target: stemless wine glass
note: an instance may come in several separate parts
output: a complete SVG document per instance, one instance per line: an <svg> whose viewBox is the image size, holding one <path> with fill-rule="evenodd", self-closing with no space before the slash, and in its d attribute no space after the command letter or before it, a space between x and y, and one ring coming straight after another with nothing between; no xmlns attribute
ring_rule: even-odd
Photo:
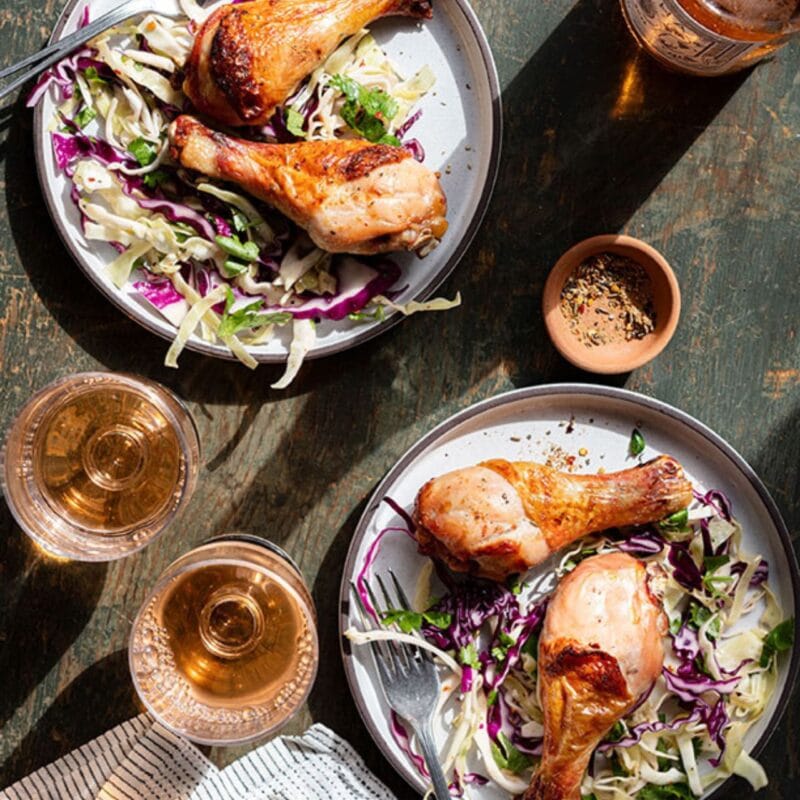
<svg viewBox="0 0 800 800"><path fill-rule="evenodd" d="M9 508L23 531L50 554L80 561L105 561L121 558L142 548L160 534L189 499L196 485L200 454L198 435L190 414L178 398L158 383L125 374L86 372L59 379L35 394L25 405L9 429L0 462L0 479Z"/></svg>
<svg viewBox="0 0 800 800"><path fill-rule="evenodd" d="M237 744L258 738L282 726L297 712L311 690L319 663L315 607L298 568L282 550L264 539L244 534L228 534L214 538L178 558L165 570L134 620L129 647L129 664L135 688L150 713L169 729L196 742L207 744Z"/></svg>

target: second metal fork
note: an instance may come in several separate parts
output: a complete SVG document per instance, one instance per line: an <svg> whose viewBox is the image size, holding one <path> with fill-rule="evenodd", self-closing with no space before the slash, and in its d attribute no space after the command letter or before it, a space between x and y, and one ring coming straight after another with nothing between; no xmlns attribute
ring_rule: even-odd
<svg viewBox="0 0 800 800"><path fill-rule="evenodd" d="M432 731L432 721L441 690L438 672L429 653L423 649L407 643L388 640L370 641L370 643L385 696L390 707L410 724L415 733L430 775L436 800L448 800L450 796L448 784L438 757ZM364 579L364 584L379 621L388 610L409 610L408 601L394 573L390 573L398 601L394 603L381 577L376 578L384 599L383 610L368 582ZM355 585L351 585L353 594L360 610L362 623L365 631L376 628L370 621L371 617Z"/></svg>

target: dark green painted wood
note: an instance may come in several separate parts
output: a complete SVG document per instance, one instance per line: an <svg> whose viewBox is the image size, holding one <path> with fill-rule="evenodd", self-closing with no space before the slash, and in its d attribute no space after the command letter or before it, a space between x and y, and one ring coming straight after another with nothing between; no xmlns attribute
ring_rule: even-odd
<svg viewBox="0 0 800 800"><path fill-rule="evenodd" d="M323 668L307 710L291 730L319 719L347 737L401 798L413 797L368 739L345 684L337 646L336 601L344 554L367 495L398 456L436 422L478 400L510 388L561 380L600 380L569 367L555 354L544 333L539 307L543 280L558 255L578 240L596 233L625 231L654 243L674 265L683 289L684 313L674 342L653 364L610 382L657 397L693 413L732 442L764 478L794 532L800 525L800 343L798 336L800 223L797 163L800 123L798 80L800 47L793 45L748 75L704 81L666 73L636 50L624 29L615 0L481 0L476 7L494 47L504 89L506 131L500 181L487 221L467 257L444 289L463 291L464 307L446 314L418 316L354 351L306 366L297 382L282 395L268 390L278 371L264 366L255 372L187 353L178 372L161 367L166 345L121 316L88 284L65 252L46 214L34 171L30 115L18 100L0 113L3 209L0 213L0 428L32 392L61 374L95 368L133 371L163 382L187 399L197 421L206 453L199 488L190 508L163 539L135 557L107 566L64 565L40 559L0 505L0 785L5 785L137 712L124 651L131 618L157 574L171 559L213 533L235 529L264 534L284 546L301 565L319 606ZM0 62L9 63L41 45L59 10L56 0L5 0L0 11ZM772 781L763 797L795 800L800 789L797 695L763 757ZM728 795L733 800L753 796L739 784ZM230 750L212 753L220 764L239 754Z"/></svg>

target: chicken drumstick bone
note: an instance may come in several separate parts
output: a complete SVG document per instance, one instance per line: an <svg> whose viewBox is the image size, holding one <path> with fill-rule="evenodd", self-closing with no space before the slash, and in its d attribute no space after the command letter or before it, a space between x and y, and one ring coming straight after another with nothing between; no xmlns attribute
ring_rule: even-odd
<svg viewBox="0 0 800 800"><path fill-rule="evenodd" d="M326 251L366 255L412 249L422 255L436 245L446 230L446 199L436 174L419 163L403 148L357 140L333 140L278 144L258 143L231 137L211 130L192 117L183 115L177 118L170 127L171 155L184 166L203 173L211 178L234 182L254 196L269 203L306 230L316 245Z"/></svg>
<svg viewBox="0 0 800 800"><path fill-rule="evenodd" d="M477 466L453 471L429 481L419 492L416 503L417 536L421 552L440 558L456 571L470 571L497 581L543 562L554 552L581 536L608 528L641 524L661 519L689 505L692 500L692 488L679 463L669 456L662 456L642 465L619 472L600 475L582 475L563 473L533 462L487 461Z"/></svg>

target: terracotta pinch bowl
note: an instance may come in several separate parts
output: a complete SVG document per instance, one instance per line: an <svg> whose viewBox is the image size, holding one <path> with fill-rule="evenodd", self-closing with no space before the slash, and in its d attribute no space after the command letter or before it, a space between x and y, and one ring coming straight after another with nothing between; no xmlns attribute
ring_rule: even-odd
<svg viewBox="0 0 800 800"><path fill-rule="evenodd" d="M564 358L581 369L600 374L617 374L633 370L649 362L662 352L674 334L679 319L681 303L678 281L666 259L649 244L630 236L610 234L597 236L581 241L562 255L551 271L545 284L542 302L543 314L547 331L555 347ZM639 339L588 346L570 329L569 323L561 311L561 294L565 283L574 270L588 258L602 253L612 253L629 258L643 268L651 280L653 291L653 303L656 317L655 330Z"/></svg>

